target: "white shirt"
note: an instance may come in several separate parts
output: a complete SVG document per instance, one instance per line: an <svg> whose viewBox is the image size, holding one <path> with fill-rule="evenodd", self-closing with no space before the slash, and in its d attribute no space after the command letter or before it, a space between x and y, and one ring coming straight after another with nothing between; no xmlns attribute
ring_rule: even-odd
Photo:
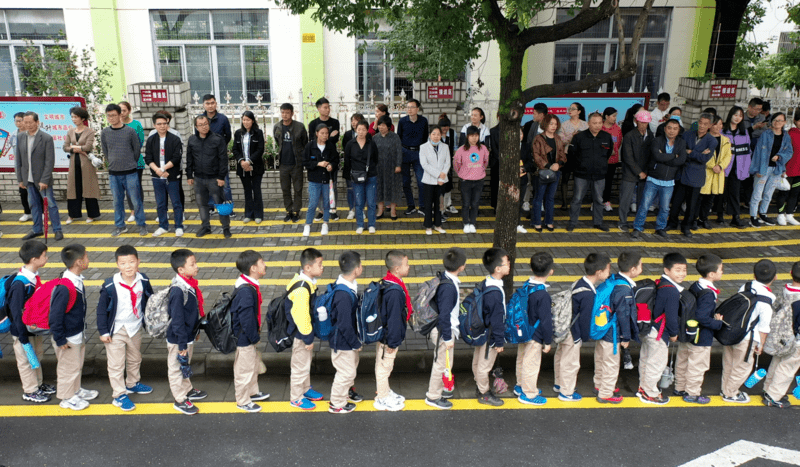
<svg viewBox="0 0 800 467"><path fill-rule="evenodd" d="M298 274L300 279L310 283L316 285L318 279L312 278L307 275L302 271Z"/></svg>
<svg viewBox="0 0 800 467"><path fill-rule="evenodd" d="M619 273L620 276L627 280L627 281L631 287L635 287L636 285L635 281L634 281L629 277L623 273Z"/></svg>
<svg viewBox="0 0 800 467"><path fill-rule="evenodd" d="M140 330L143 316L143 310L141 309L143 293L142 277L138 272L134 278L133 291L136 295L136 307L135 312L130 299L130 291L121 284L129 285L122 280L121 273L116 273L113 277L113 281L117 296L117 302L115 319L111 329L112 332L124 328L129 336L134 336Z"/></svg>
<svg viewBox="0 0 800 467"><path fill-rule="evenodd" d="M451 332L452 337L451 341L460 337L459 328L460 299L460 284L461 282L457 276L447 271L444 272L445 277L452 281L456 288L457 294L457 299L453 308L450 312ZM444 342L450 342L449 340Z"/></svg>
<svg viewBox="0 0 800 467"><path fill-rule="evenodd" d="M480 142L485 144L486 139L490 136L490 129L484 124L482 122L478 128L480 132L479 137ZM462 127L461 132L466 135L467 129L471 126L475 126L470 122L466 124Z"/></svg>
<svg viewBox="0 0 800 467"><path fill-rule="evenodd" d="M551 286L550 285L544 282L537 280L534 276L530 276L528 282L532 285L544 285L545 289L549 288Z"/></svg>
<svg viewBox="0 0 800 467"><path fill-rule="evenodd" d="M38 128L35 134L31 135L26 132L27 140L27 148L28 170L28 183L35 183L32 173L33 172L32 163L32 150L35 140L35 138L38 133Z"/></svg>
<svg viewBox="0 0 800 467"><path fill-rule="evenodd" d="M661 122L662 118L668 113L668 110L662 111L657 107L650 113L651 117L651 121L649 125L652 132L655 134L659 125L664 122Z"/></svg>
<svg viewBox="0 0 800 467"><path fill-rule="evenodd" d="M596 294L596 290L595 286L591 280L586 276L583 276L583 280L588 284L594 294Z"/></svg>
<svg viewBox="0 0 800 467"><path fill-rule="evenodd" d="M490 275L486 277L486 281L485 283L486 287L493 286L498 287L502 294L504 305L506 302L506 298L504 290L504 284L502 280L495 279ZM504 307L505 309L505 304Z"/></svg>
<svg viewBox="0 0 800 467"><path fill-rule="evenodd" d="M773 312L772 306L766 303L761 302L757 302L748 323L748 330L758 318L758 323L754 329L753 338L755 343L761 343L759 333L769 334L770 330L770 323ZM774 302L776 298L774 294L763 284L754 280L752 282L752 291L757 294L769 298ZM739 292L743 292L746 284L739 288Z"/></svg>
<svg viewBox="0 0 800 467"><path fill-rule="evenodd" d="M666 275L662 275L662 279L665 279L675 286L679 294L680 293L684 290L684 289L685 288L676 283Z"/></svg>
<svg viewBox="0 0 800 467"><path fill-rule="evenodd" d="M35 286L36 282L36 278L38 277L38 273L35 273L31 271L24 267L22 267L19 272L22 276L26 278L31 284Z"/></svg>
<svg viewBox="0 0 800 467"><path fill-rule="evenodd" d="M698 283L703 289L707 289L712 290L713 293L715 293L715 300L718 296L717 289L715 288L713 283L703 278L698 279Z"/></svg>
<svg viewBox="0 0 800 467"><path fill-rule="evenodd" d="M249 154L250 148L250 142L251 136L249 132L242 134L242 153L246 161L250 162L250 152Z"/></svg>
<svg viewBox="0 0 800 467"><path fill-rule="evenodd" d="M166 137L162 137L164 138L160 138L160 152L159 157L161 171L162 169L163 171L166 164L165 147L165 143ZM168 174L166 174L161 178L166 178Z"/></svg>
<svg viewBox="0 0 800 467"><path fill-rule="evenodd" d="M342 284L347 286L353 293L357 295L358 291L358 287L356 279L352 282L348 281L341 275L339 275L337 279L336 284Z"/></svg>
<svg viewBox="0 0 800 467"><path fill-rule="evenodd" d="M322 144L317 143L317 146L321 153L323 153L326 146L324 145L320 145Z"/></svg>
<svg viewBox="0 0 800 467"><path fill-rule="evenodd" d="M63 278L68 279L72 282L80 296L77 297L77 300L84 300L83 296L84 294L84 288L83 284L84 276L80 276L76 275L67 269L63 274ZM72 336L67 336L67 342L75 345L81 345L84 340L84 334L82 330L81 332ZM85 322L84 325L85 328Z"/></svg>
<svg viewBox="0 0 800 467"><path fill-rule="evenodd" d="M259 281L247 275L245 275L245 276L247 280L246 280L240 275L235 283L235 288L237 288L243 285L253 285L253 283L256 287L260 287L260 285Z"/></svg>

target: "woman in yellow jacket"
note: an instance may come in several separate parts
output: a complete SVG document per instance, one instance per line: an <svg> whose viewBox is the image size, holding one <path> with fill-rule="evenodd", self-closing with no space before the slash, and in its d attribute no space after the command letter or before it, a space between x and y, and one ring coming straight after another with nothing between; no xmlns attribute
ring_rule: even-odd
<svg viewBox="0 0 800 467"><path fill-rule="evenodd" d="M724 194L725 172L732 159L731 146L730 140L721 134L723 125L723 121L721 117L715 116L709 132L718 142L716 151L714 155L706 164L706 176L705 183L700 191L701 197L700 203L699 218L700 225L706 229L712 229L708 217L714 202L716 196Z"/></svg>

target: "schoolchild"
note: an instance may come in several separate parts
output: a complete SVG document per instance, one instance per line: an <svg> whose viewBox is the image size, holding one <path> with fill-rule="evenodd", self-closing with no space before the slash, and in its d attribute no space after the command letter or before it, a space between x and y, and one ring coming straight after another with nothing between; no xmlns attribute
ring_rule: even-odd
<svg viewBox="0 0 800 467"><path fill-rule="evenodd" d="M348 413L354 411L357 403L363 401L363 397L356 393L353 385L355 381L362 345L357 334L356 313L358 305L358 285L356 281L363 271L359 253L352 251L348 251L341 254L339 260L340 274L335 284L341 289L336 290L332 299L331 316L332 335L329 340L331 351L331 361L336 371L331 389L329 413Z"/></svg>
<svg viewBox="0 0 800 467"><path fill-rule="evenodd" d="M477 398L479 403L495 406L501 406L505 403L492 392L489 380L489 373L492 369L498 354L503 352L506 309L506 301L504 289L503 278L510 273L510 267L509 254L502 248L490 248L483 255L482 262L489 274L485 280L485 286L494 288L486 292L483 297L483 314L485 325L492 330L485 344L474 349L472 368L474 377L477 387Z"/></svg>

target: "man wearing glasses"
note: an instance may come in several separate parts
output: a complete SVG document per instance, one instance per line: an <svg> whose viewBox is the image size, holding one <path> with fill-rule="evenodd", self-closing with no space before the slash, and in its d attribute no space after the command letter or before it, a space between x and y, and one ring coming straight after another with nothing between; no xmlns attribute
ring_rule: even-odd
<svg viewBox="0 0 800 467"><path fill-rule="evenodd" d="M199 238L211 233L210 222L210 214L207 208L210 198L217 204L223 204L223 196L222 189L225 185L225 180L229 169L227 153L227 144L222 137L210 131L210 123L208 117L202 115L195 118L195 128L198 135L191 135L187 143L186 170L187 183L194 186L196 199L203 227L195 234ZM230 216L220 214L224 237L230 239Z"/></svg>

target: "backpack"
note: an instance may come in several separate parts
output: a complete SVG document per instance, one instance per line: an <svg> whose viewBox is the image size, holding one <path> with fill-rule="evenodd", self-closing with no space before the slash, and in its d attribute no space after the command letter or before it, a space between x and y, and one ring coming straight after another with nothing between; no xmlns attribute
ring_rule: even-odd
<svg viewBox="0 0 800 467"><path fill-rule="evenodd" d="M204 325L204 329L213 348L224 354L228 354L232 353L236 350L240 333L235 336L233 332L231 306L233 300L242 287L234 289L233 293L223 292L216 302L211 310L205 316Z"/></svg>
<svg viewBox="0 0 800 467"><path fill-rule="evenodd" d="M752 290L752 280L745 284L744 290L733 295L720 304L716 309L716 313L722 315L724 326L720 329L715 331L714 336L722 345L736 345L743 341L747 334L751 334L747 357L754 339L752 332L760 319L758 317L753 324L749 325L750 318L757 303L762 302L772 305L772 300L767 297L755 294Z"/></svg>
<svg viewBox="0 0 800 467"><path fill-rule="evenodd" d="M13 273L0 278L0 333L9 332L12 319L12 316L8 307L7 298L13 281L17 280L26 285L30 285L30 283L25 276L17 273Z"/></svg>
<svg viewBox="0 0 800 467"><path fill-rule="evenodd" d="M169 294L172 286L163 289L151 296L148 300L143 319L144 326L151 338L160 339L166 338L167 330L171 322L171 318L169 312ZM179 287L182 291L184 296L184 304L188 301L188 293Z"/></svg>
<svg viewBox="0 0 800 467"><path fill-rule="evenodd" d="M790 355L794 352L796 344L796 337L793 331L793 315L792 300L787 300L785 295L776 308L772 316L770 323L770 333L768 334L763 346L766 353L776 357L786 357Z"/></svg>
<svg viewBox="0 0 800 467"><path fill-rule="evenodd" d="M681 292L680 297L678 340L680 342L697 344L699 337L700 325L697 319L696 310L697 300L701 297L713 291L704 288L697 292L690 287Z"/></svg>
<svg viewBox="0 0 800 467"><path fill-rule="evenodd" d="M568 289L553 295L552 296L552 304L551 309L553 324L553 343L558 344L565 341L570 334L570 330L580 316L573 316L572 299L573 294L584 292L590 290L584 286L575 290L576 280Z"/></svg>
<svg viewBox="0 0 800 467"><path fill-rule="evenodd" d="M384 339L386 331L386 317L381 309L384 290L392 286L383 280L371 282L365 290L356 309L356 320L359 339L364 345L380 342Z"/></svg>
<svg viewBox="0 0 800 467"><path fill-rule="evenodd" d="M514 344L519 344L528 342L532 340L534 334L540 323L538 320L533 325L529 322L528 305L528 298L533 293L545 289L544 285L540 284L533 286L528 282L525 282L522 287L516 290L512 296L507 306L505 321L505 341Z"/></svg>
<svg viewBox="0 0 800 467"><path fill-rule="evenodd" d="M288 330L290 322L285 306L289 295L295 290L300 287L306 287L311 294L310 286L304 280L299 280L293 284L290 288L280 296L273 299L269 304L266 316L268 331L268 340L270 344L276 352L281 352L291 347L293 343L292 336L289 335Z"/></svg>
<svg viewBox="0 0 800 467"><path fill-rule="evenodd" d="M663 314L655 318L653 316L657 290L668 287L675 287L668 281L645 279L637 282L633 290L633 295L637 310L637 314L636 319L639 335L643 337L648 335L650 331L654 326L658 325L658 332L657 339L661 339L666 325L666 315Z"/></svg>
<svg viewBox="0 0 800 467"><path fill-rule="evenodd" d="M62 285L67 288L69 297L66 312L69 312L74 305L77 298L77 292L74 285L71 280L63 278L56 278L45 283L34 292L30 299L26 302L22 317L23 324L25 324L29 332L36 335L46 335L51 334L49 320L50 310L52 302L52 294L56 286Z"/></svg>
<svg viewBox="0 0 800 467"><path fill-rule="evenodd" d="M612 277L605 281L596 289L596 293L590 325L590 338L596 340L602 340L609 330L612 330L613 342L617 343L618 324L615 318L616 313L611 308L611 294L617 285L628 283L623 279L616 279ZM616 354L616 345L614 348L614 354Z"/></svg>
<svg viewBox="0 0 800 467"><path fill-rule="evenodd" d="M344 291L349 292L354 300L357 300L357 297L347 285L331 283L327 287L325 293L316 297L314 308L311 312L312 324L315 336L321 340L327 341L333 332L332 319L332 312L333 298L336 291ZM327 314L326 319L320 320L320 309Z"/></svg>
<svg viewBox="0 0 800 467"><path fill-rule="evenodd" d="M415 312L411 317L411 325L413 330L424 336L428 336L436 326L440 313L436 299L439 286L444 283L453 283L441 272L434 277L421 285L413 301L413 308Z"/></svg>
<svg viewBox="0 0 800 467"><path fill-rule="evenodd" d="M483 298L486 293L493 290L500 290L495 286L486 286L485 280L478 283L470 294L466 296L460 306L459 315L459 329L462 339L469 345L479 347L487 343L488 338L491 333L491 326L486 325L483 309ZM488 354L488 345L487 347L487 356Z"/></svg>

